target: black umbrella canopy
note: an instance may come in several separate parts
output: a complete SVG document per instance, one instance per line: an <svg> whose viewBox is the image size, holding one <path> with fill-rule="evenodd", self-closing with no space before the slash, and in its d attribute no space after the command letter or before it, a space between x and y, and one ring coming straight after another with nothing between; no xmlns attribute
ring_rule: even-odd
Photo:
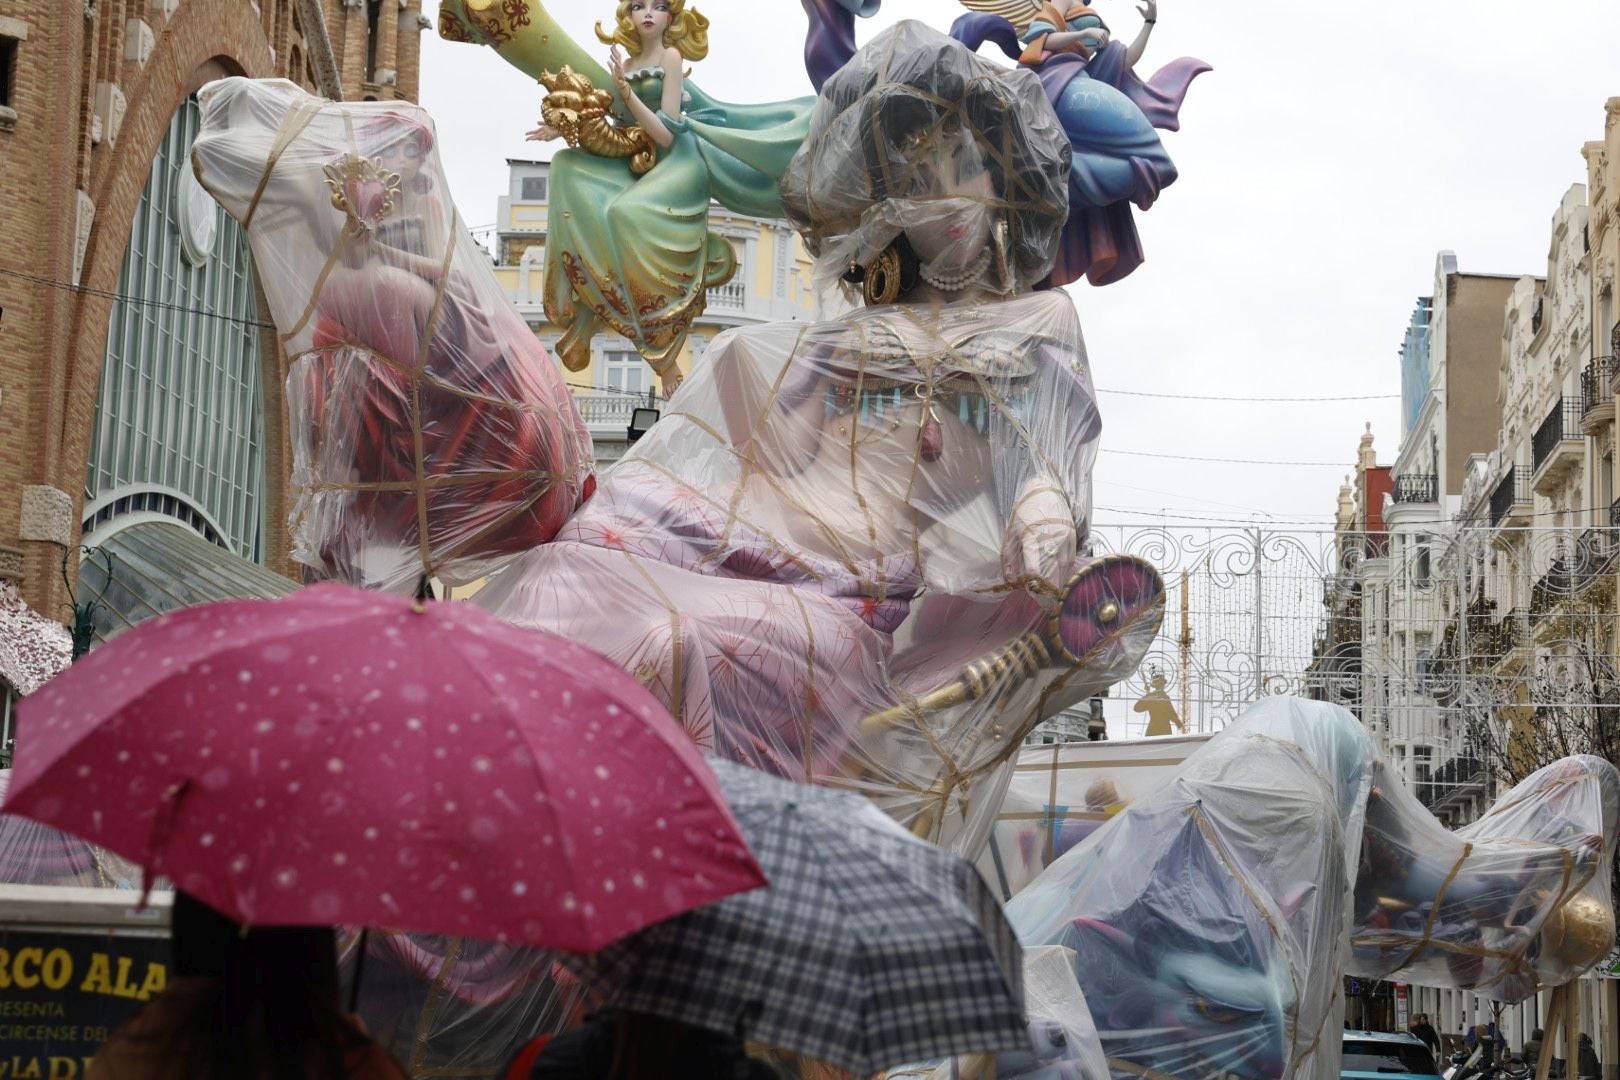
<svg viewBox="0 0 1620 1080"><path fill-rule="evenodd" d="M971 864L909 834L858 795L783 781L733 763L712 760L722 791L771 884L655 925L594 955L569 958L569 963L604 994L607 1004L729 1033L867 1074L909 1061L1027 1045L1020 947L995 898Z"/></svg>

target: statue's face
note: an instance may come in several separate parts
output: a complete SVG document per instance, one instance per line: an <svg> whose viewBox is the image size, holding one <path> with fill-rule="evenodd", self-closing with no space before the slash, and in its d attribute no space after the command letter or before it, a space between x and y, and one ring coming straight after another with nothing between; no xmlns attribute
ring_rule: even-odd
<svg viewBox="0 0 1620 1080"><path fill-rule="evenodd" d="M638 34L644 39L662 40L671 23L671 6L668 0L630 0L627 11L627 15Z"/></svg>
<svg viewBox="0 0 1620 1080"><path fill-rule="evenodd" d="M915 167L913 190L919 197L949 198L967 200L962 209L947 220L908 231L907 237L919 258L939 270L966 265L978 256L988 243L995 216L989 202L993 193L992 178L977 144L959 132L945 132L919 151L921 156Z"/></svg>

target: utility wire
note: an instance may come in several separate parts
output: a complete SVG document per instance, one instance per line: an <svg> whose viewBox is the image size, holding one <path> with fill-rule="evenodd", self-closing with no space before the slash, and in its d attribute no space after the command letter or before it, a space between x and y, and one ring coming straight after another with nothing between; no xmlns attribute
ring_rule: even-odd
<svg viewBox="0 0 1620 1080"><path fill-rule="evenodd" d="M1256 511L1271 520L1263 521L1214 515L1208 516L1167 508L1099 506L1094 509L1115 513L1131 513L1200 521L1247 528L1275 523L1297 525L1316 524L1336 527L1336 520L1323 518L1311 518L1295 515L1270 514L1264 511ZM1496 526L1484 520L1472 521L1454 518L1418 520L1400 523L1403 530L1409 527L1429 527L1440 529L1514 533L1530 531L1526 526ZM1590 506L1518 515L1531 520L1592 512L1608 512L1610 506ZM1382 531L1353 528L1346 531L1350 536L1388 534L1388 525ZM1585 526L1569 525L1566 529L1571 535L1584 531ZM1605 526L1590 526L1597 529Z"/></svg>
<svg viewBox="0 0 1620 1080"><path fill-rule="evenodd" d="M110 299L134 305L151 307L230 322L259 329L275 330L274 324L253 319L244 318L149 298L138 297L127 294L64 282L23 272L0 267L0 274L53 288L60 289L80 294Z"/></svg>
<svg viewBox="0 0 1620 1080"><path fill-rule="evenodd" d="M224 314L170 302L84 286L0 267L0 274L57 289L119 301L129 304L156 308L221 320L261 329L274 329L273 324ZM1098 387L1097 393L1162 399L1250 403L1296 403L1388 400L1400 398L1400 394L1324 396L1229 396L1152 392ZM496 227L490 225L470 230L475 233Z"/></svg>
<svg viewBox="0 0 1620 1080"><path fill-rule="evenodd" d="M1096 393L1165 399L1249 403L1293 403L1391 400L1400 398L1401 394L1339 395L1315 396L1235 396L1183 394L1116 389L1097 387Z"/></svg>
<svg viewBox="0 0 1620 1080"><path fill-rule="evenodd" d="M1129 450L1107 447L1100 447L1099 452L1120 455L1161 459L1220 463L1297 467L1319 467L1341 469L1351 468L1351 464L1341 461L1336 462L1318 461L1296 461L1273 459L1256 459L1198 456Z"/></svg>

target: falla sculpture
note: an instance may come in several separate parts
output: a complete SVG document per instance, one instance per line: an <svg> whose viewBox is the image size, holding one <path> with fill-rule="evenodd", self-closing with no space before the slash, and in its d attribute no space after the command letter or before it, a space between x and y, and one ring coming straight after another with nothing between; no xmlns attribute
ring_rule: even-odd
<svg viewBox="0 0 1620 1080"><path fill-rule="evenodd" d="M747 327L719 335L657 426L617 464L593 478L584 427L543 350L502 297L445 195L431 119L406 103L322 103L287 83L232 80L204 89L198 175L248 231L282 339L296 354L290 428L309 494L300 523L307 562L324 575L393 586L422 566L494 575L475 599L509 621L569 635L632 671L706 749L780 775L859 790L916 833L971 855L983 845L1024 737L1036 723L1134 671L1163 618L1163 582L1143 560L1091 552L1091 474L1102 425L1074 306L1053 284L1081 265L1107 280L1100 240L1061 270L1078 212L1101 213L1105 232L1175 176L1158 140L1198 62L1143 82L1128 74L1147 42L1115 43L1098 13L1073 3L978 12L952 36L905 21L866 44L813 32L820 96L764 107L712 104L686 76L707 24L684 3L628 0L602 26L606 67L569 39L535 0L445 0L440 33L486 42L551 88L538 133L573 140L555 167L546 295L586 338L659 270L664 245L687 253L666 312L687 312L709 277L706 205L723 190L792 221L816 261L815 277L861 305L838 319ZM1614 940L1608 873L1620 804L1620 779L1607 763L1575 758L1531 778L1469 832L1447 833L1402 788L1361 725L1332 706L1267 700L1056 861L1009 905L1022 939L1070 970L1053 1011L1032 1018L1030 1051L939 1075L1137 1076L1336 1077L1339 971L1412 975L1510 1000L1588 969ZM440 1067L496 1067L550 1007L546 964L508 951L393 942L400 986L435 984L421 1017L371 1016L373 1030L477 1029L479 1039L446 1038ZM605 247L667 185L696 210ZM1123 101L1119 131L1104 130L1075 103L1106 85ZM977 55L971 28L1011 39L1019 64ZM875 0L805 0L834 24L875 7ZM567 257L602 259L600 277L569 276Z"/></svg>

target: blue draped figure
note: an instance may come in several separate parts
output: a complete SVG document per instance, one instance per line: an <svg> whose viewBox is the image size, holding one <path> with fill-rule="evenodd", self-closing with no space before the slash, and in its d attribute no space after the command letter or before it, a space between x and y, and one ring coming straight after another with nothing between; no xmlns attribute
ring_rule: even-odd
<svg viewBox="0 0 1620 1080"><path fill-rule="evenodd" d="M1179 129L1179 110L1191 81L1210 66L1191 57L1174 60L1145 82L1134 72L1156 21L1156 0L1144 0L1144 29L1130 46L1114 39L1099 13L1075 0L961 0L975 11L956 20L951 35L974 51L987 40L1039 74L1046 94L1072 143L1070 213L1054 268L1041 287L1063 286L1084 276L1094 285L1106 285L1129 275L1145 258L1130 207L1147 210L1178 174L1157 132ZM813 83L818 86L854 52L853 18L872 14L882 0L801 0L811 21L804 58Z"/></svg>

